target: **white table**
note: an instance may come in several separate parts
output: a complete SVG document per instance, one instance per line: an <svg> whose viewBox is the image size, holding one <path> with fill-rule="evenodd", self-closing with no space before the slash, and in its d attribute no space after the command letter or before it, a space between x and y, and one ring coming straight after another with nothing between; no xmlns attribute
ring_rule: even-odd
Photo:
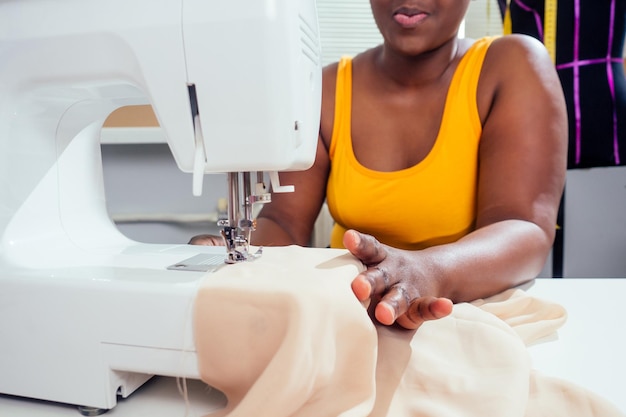
<svg viewBox="0 0 626 417"><path fill-rule="evenodd" d="M609 400L626 414L626 279L596 279L536 279L527 291L532 295L557 302L566 308L568 315L567 323L558 331L558 339L529 347L535 368L547 375L559 377L591 390Z"/></svg>
<svg viewBox="0 0 626 417"><path fill-rule="evenodd" d="M535 367L545 374L563 378L600 394L626 412L626 333L624 323L626 319L626 309L622 300L626 297L626 279L538 279L525 288L530 294L560 303L568 310L568 322L558 331L558 338L529 348ZM127 399L120 399L118 405L104 416L115 417L200 417L220 408L226 403L224 398L218 391L209 391L201 381L188 381L190 408L187 415L184 401L173 378L157 377L150 381ZM75 406L23 399L0 395L0 417L81 417Z"/></svg>

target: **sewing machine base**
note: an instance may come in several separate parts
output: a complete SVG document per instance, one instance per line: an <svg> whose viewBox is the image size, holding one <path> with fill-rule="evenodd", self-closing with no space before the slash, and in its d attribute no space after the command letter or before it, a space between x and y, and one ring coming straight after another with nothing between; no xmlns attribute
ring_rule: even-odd
<svg viewBox="0 0 626 417"><path fill-rule="evenodd" d="M200 255L224 259L225 248L139 244L129 248L125 253L107 257L107 266L89 265L43 269L20 268L3 265L0 281L0 331L3 341L0 350L0 393L84 406L83 410L110 409L116 405L118 396L127 397L154 375L199 379L191 321L196 289L206 273L201 272L168 270L166 266L177 263L173 260Z"/></svg>

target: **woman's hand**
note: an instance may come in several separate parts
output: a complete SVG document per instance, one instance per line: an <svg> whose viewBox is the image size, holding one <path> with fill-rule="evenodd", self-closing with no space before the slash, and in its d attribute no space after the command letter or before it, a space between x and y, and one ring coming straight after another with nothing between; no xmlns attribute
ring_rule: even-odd
<svg viewBox="0 0 626 417"><path fill-rule="evenodd" d="M188 244L193 245L218 246L225 246L225 243L223 237L214 235L203 234L192 237Z"/></svg>
<svg viewBox="0 0 626 417"><path fill-rule="evenodd" d="M434 281L417 268L415 262L415 252L398 250L382 244L373 237L349 229L344 235L343 242L345 247L368 268L352 281L352 290L361 302L370 299L378 301L374 307L375 318L384 325L392 325L394 322L407 329L417 329L424 321L438 319L451 314L453 304L450 299L433 296Z"/></svg>

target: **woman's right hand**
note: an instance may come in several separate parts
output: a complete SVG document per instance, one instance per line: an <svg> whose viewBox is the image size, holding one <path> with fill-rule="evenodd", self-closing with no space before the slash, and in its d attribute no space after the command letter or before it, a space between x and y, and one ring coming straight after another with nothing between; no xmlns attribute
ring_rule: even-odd
<svg viewBox="0 0 626 417"><path fill-rule="evenodd" d="M203 234L201 235L197 235L191 238L188 244L193 245L218 246L225 246L224 240L222 236L211 235L207 234Z"/></svg>

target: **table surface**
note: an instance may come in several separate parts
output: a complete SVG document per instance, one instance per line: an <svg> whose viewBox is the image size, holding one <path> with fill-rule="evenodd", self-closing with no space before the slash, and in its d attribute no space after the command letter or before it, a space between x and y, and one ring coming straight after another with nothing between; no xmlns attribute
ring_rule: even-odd
<svg viewBox="0 0 626 417"><path fill-rule="evenodd" d="M626 413L626 391L623 379L626 374L626 334L623 323L626 319L626 309L621 299L626 295L626 279L595 279L538 279L525 288L529 294L564 305L568 312L568 320L558 332L558 337L529 348L535 369L545 374L562 378L589 389L609 400ZM187 381L189 403L187 407L175 378L155 377L126 399L120 399L117 406L105 415L113 417L169 417L176 416L199 417L223 407L225 400L222 394L209 388L200 381L192 380ZM0 395L0 417L81 417L75 406L32 400Z"/></svg>
<svg viewBox="0 0 626 417"><path fill-rule="evenodd" d="M626 332L624 324L626 320L626 307L623 302L626 297L626 279L536 279L527 292L543 299L557 302L566 308L568 315L567 321L558 331L558 339L529 347L534 368L548 375L564 379L591 390L609 400L626 414L626 384L623 379L626 374Z"/></svg>

